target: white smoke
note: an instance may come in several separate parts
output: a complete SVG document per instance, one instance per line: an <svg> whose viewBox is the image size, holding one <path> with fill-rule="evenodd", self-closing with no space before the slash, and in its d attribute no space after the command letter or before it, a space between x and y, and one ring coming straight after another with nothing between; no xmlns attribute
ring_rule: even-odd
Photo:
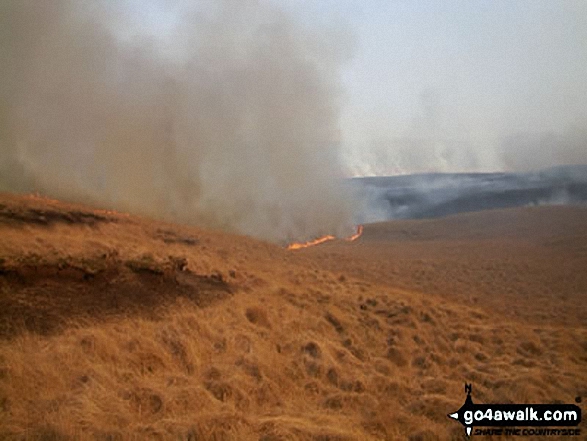
<svg viewBox="0 0 587 441"><path fill-rule="evenodd" d="M89 0L10 0L0 3L0 189L12 191L39 191L54 196L173 220L229 230L277 241L308 237L326 233L343 234L352 226L351 202L339 184L341 166L338 149L334 148L339 135L339 70L348 50L300 25L277 8L256 0L204 2L189 7L186 3Z"/></svg>

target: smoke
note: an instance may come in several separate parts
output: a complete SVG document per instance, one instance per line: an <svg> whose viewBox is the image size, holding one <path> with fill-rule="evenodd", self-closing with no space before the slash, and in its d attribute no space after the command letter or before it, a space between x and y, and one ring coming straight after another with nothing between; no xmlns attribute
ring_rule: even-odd
<svg viewBox="0 0 587 441"><path fill-rule="evenodd" d="M337 47L336 40L304 27L271 5L255 0L202 2L193 7L181 2L81 0L10 0L0 2L0 191L38 191L59 198L95 204L166 219L224 229L276 241L296 239L327 233L341 234L352 225L350 201L339 184L341 165L336 143L339 136L338 118L340 105L339 70L348 55L348 47Z"/></svg>
<svg viewBox="0 0 587 441"><path fill-rule="evenodd" d="M362 148L346 149L347 161L356 176L385 176L401 174L424 173L517 172L535 171L559 165L587 164L587 125L578 118L559 130L545 129L538 127L527 130L496 129L492 136L485 133L475 134L474 126L458 122L458 115L452 117L442 104L439 94L431 88L420 95L419 105L409 124L399 136L380 135L365 139Z"/></svg>
<svg viewBox="0 0 587 441"><path fill-rule="evenodd" d="M510 170L519 170L523 171L536 170L562 164L587 164L587 126L573 125L563 132L541 131L531 133L525 132L520 132L504 137L499 150L503 159L504 168Z"/></svg>
<svg viewBox="0 0 587 441"><path fill-rule="evenodd" d="M366 2L361 8L362 20L356 20L361 44L345 77L353 105L346 107L343 116L344 136L349 164L356 175L437 172L520 172L559 165L587 163L587 83L584 76L587 63L587 2L580 0L558 1L532 0L513 2L435 2L432 9L426 1L398 2Z"/></svg>
<svg viewBox="0 0 587 441"><path fill-rule="evenodd" d="M398 129L399 134L394 136L385 134L365 139L363 149L347 148L347 162L351 163L355 176L384 176L415 173L464 172L499 169L494 149L484 149L479 139L462 133L461 129L452 127L453 122L443 104L441 96L437 90L430 88L423 91L419 96L416 108L405 128Z"/></svg>

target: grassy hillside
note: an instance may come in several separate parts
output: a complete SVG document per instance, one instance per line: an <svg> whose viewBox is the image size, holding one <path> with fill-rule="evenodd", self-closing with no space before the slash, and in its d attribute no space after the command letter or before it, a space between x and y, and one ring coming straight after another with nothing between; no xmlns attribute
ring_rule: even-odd
<svg viewBox="0 0 587 441"><path fill-rule="evenodd" d="M33 197L0 195L0 439L21 440L307 440L409 440L463 439L463 427L445 416L463 404L463 382L472 382L476 402L572 402L575 396L587 396L587 331L584 301L585 275L576 272L587 263L587 211L563 208L500 212L496 217L458 217L441 220L367 225L363 236L355 242L336 241L294 252L253 239L180 226ZM516 228L507 218L519 214L522 223Z"/></svg>

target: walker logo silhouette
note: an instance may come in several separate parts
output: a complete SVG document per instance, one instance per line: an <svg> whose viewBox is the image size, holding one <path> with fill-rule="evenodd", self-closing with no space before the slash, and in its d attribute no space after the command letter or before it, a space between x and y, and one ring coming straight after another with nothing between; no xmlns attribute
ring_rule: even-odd
<svg viewBox="0 0 587 441"><path fill-rule="evenodd" d="M580 436L581 430L577 427L581 421L581 410L578 405L570 404L478 404L474 403L471 396L472 390L472 384L465 384L465 391L467 395L463 406L455 412L447 415L448 417L458 421L465 427L467 437L473 435L548 436ZM553 429L545 427L564 427L561 429ZM577 403L581 402L581 398L576 398ZM488 429L480 429L484 426Z"/></svg>

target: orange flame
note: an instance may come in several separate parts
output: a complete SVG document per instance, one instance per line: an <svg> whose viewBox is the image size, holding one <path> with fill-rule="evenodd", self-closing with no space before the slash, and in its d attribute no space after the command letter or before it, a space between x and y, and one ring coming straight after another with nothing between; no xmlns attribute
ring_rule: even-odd
<svg viewBox="0 0 587 441"><path fill-rule="evenodd" d="M311 241L298 243L292 243L287 246L287 250L296 250L313 246L321 244L328 241L335 240L337 237L330 235L324 236ZM349 241L353 241L357 239L362 235L363 231L363 226L358 224L357 228L357 232L353 235L346 238L343 240Z"/></svg>
<svg viewBox="0 0 587 441"><path fill-rule="evenodd" d="M312 246L316 245L332 240L336 239L336 237L331 235L327 235L314 240L302 243L293 243L287 246L288 251L289 250L295 250Z"/></svg>
<svg viewBox="0 0 587 441"><path fill-rule="evenodd" d="M363 225L358 225L357 228L357 232L353 235L344 239L347 241L353 241L359 238L363 233Z"/></svg>

